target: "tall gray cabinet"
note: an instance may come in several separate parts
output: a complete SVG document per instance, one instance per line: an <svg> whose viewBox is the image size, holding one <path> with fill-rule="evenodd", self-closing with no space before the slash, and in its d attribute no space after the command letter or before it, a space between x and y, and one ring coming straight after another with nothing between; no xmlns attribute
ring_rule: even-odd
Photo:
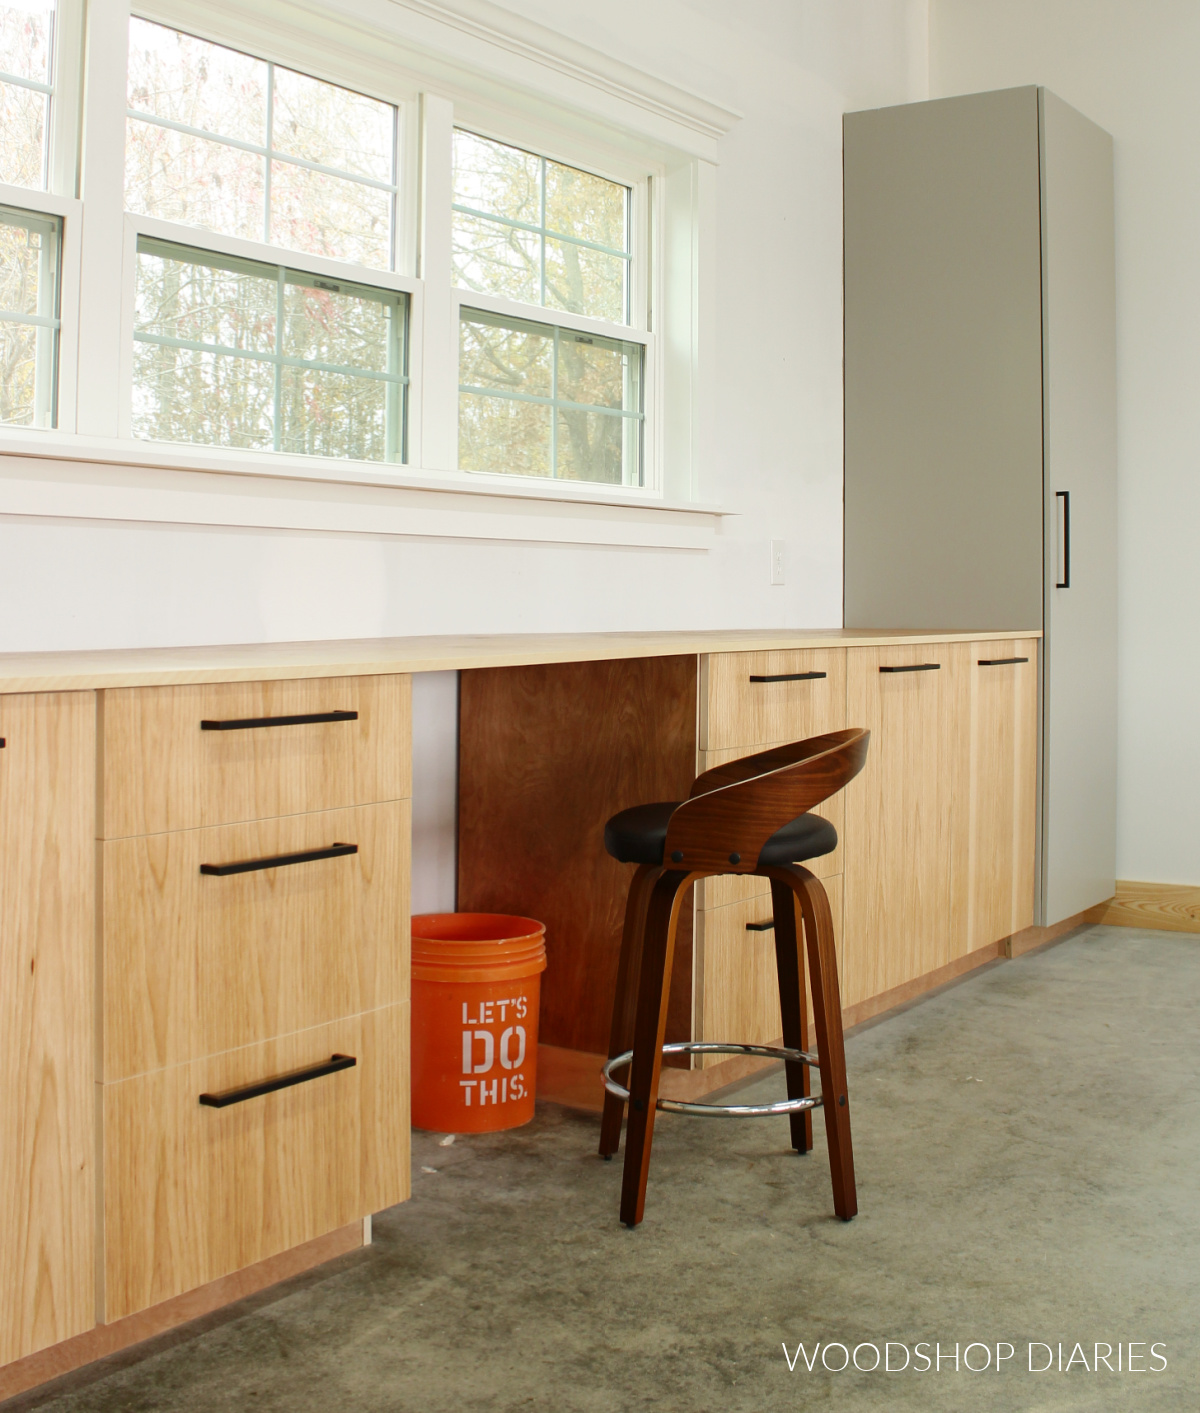
<svg viewBox="0 0 1200 1413"><path fill-rule="evenodd" d="M848 114L844 121L845 277L845 626L1043 630L1036 921L1051 925L1113 895L1115 868L1116 700L1115 340L1112 145L1107 134L1044 88L1026 87Z"/></svg>

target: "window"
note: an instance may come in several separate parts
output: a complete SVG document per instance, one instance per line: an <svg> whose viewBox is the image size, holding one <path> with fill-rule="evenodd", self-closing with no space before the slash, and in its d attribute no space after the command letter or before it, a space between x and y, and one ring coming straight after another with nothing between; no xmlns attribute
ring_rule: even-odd
<svg viewBox="0 0 1200 1413"><path fill-rule="evenodd" d="M42 190L47 186L51 98L53 90L52 57L53 53L54 7L50 0L0 0L0 134L0 182Z"/></svg>
<svg viewBox="0 0 1200 1413"><path fill-rule="evenodd" d="M522 96L515 70L502 90L446 68L426 90L417 76L427 62L387 11L333 32L310 5L269 16L257 0L239 8L184 0L154 0L151 18L86 0L0 0L0 451L55 441L56 453L158 471L221 470L312 480L466 488L538 498L616 503L692 496L698 247L690 238L701 200L692 148L645 128L585 108L556 117L552 88Z"/></svg>
<svg viewBox="0 0 1200 1413"><path fill-rule="evenodd" d="M400 459L403 440L405 294L316 277L285 267L214 255L143 237L138 241L133 426L137 437L373 461Z"/></svg>
<svg viewBox="0 0 1200 1413"><path fill-rule="evenodd" d="M386 103L146 20L130 21L125 181L127 209L158 223L137 235L131 430L136 438L366 461L401 461L405 447L408 295L370 283L371 273L392 268L397 196L397 109ZM158 234L163 222L201 228L233 239L236 250L201 250ZM304 255L344 263L346 278L304 266ZM253 257L280 245L297 254L291 264Z"/></svg>
<svg viewBox="0 0 1200 1413"><path fill-rule="evenodd" d="M125 203L130 211L379 269L392 269L396 197L396 107L136 17L130 23Z"/></svg>
<svg viewBox="0 0 1200 1413"><path fill-rule="evenodd" d="M59 218L0 206L0 419L0 423L23 426L53 427L56 420L56 385L59 326L59 270L62 224Z"/></svg>
<svg viewBox="0 0 1200 1413"><path fill-rule="evenodd" d="M459 128L454 134L453 264L457 285L494 299L491 309L460 304L458 462L461 469L631 486L643 485L645 343L619 333L632 323L632 192L623 184ZM510 304L524 304L581 318L550 323L512 316Z"/></svg>

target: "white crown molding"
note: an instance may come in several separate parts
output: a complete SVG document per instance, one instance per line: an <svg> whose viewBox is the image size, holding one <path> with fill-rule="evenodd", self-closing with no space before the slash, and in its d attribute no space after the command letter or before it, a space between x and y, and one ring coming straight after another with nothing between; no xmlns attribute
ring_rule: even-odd
<svg viewBox="0 0 1200 1413"><path fill-rule="evenodd" d="M486 0L457 0L452 6L439 0L387 0L392 8L429 18L439 24L555 70L574 81L588 84L617 98L692 129L711 140L721 138L743 115L666 81Z"/></svg>
<svg viewBox="0 0 1200 1413"><path fill-rule="evenodd" d="M322 51L358 59L375 79L390 72L417 86L442 85L520 107L549 105L563 113L579 113L678 153L716 160L718 140L740 119L741 114L484 0L280 0L133 0L133 12L237 45L260 49L263 24L280 35L284 48L299 55L311 52L317 65Z"/></svg>

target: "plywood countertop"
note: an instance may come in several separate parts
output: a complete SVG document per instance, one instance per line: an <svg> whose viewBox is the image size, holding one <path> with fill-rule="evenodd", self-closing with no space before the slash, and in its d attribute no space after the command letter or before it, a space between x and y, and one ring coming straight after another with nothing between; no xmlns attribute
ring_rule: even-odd
<svg viewBox="0 0 1200 1413"><path fill-rule="evenodd" d="M924 631L836 629L812 630L737 630L617 633L427 636L237 645L0 654L0 693L78 690L156 685L369 675L722 652L1000 640L1041 637L1041 630L1015 629L1002 632Z"/></svg>

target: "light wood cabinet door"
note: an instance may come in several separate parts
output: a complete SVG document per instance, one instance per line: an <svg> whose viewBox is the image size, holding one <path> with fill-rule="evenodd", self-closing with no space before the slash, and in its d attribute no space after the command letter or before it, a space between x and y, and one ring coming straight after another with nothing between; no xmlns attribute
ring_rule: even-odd
<svg viewBox="0 0 1200 1413"><path fill-rule="evenodd" d="M700 724L698 742L700 751L724 751L739 747L724 759L843 728L845 721L845 648L709 654L702 659L700 690Z"/></svg>
<svg viewBox="0 0 1200 1413"><path fill-rule="evenodd" d="M103 1087L104 1159L104 1319L113 1321L300 1244L407 1198L409 1194L408 1003L404 1003L329 1025ZM215 1095L328 1063L333 1056L353 1056L356 1065L218 1109L200 1103L201 1094Z"/></svg>
<svg viewBox="0 0 1200 1413"><path fill-rule="evenodd" d="M848 650L846 723L872 731L865 769L845 789L844 1005L853 1005L939 968L967 951L965 932L955 932L952 920L955 878L965 876L968 856L969 644L941 643Z"/></svg>
<svg viewBox="0 0 1200 1413"><path fill-rule="evenodd" d="M210 1055L405 1000L409 989L409 801L105 842L101 847L103 903L103 1077L107 1082ZM220 876L201 870L277 858L279 865ZM335 847L358 851L311 858Z"/></svg>
<svg viewBox="0 0 1200 1413"><path fill-rule="evenodd" d="M202 827L410 797L411 678L404 675L378 676L120 689L100 693L102 805L101 837L108 839Z"/></svg>
<svg viewBox="0 0 1200 1413"><path fill-rule="evenodd" d="M94 1323L94 1067L93 1040L95 698L90 692L0 696L0 1019L0 1366L91 1328Z"/></svg>
<svg viewBox="0 0 1200 1413"><path fill-rule="evenodd" d="M970 643L970 734L969 831L965 875L962 886L956 886L956 927L964 931L971 952L1033 925L1037 771L1038 640Z"/></svg>

